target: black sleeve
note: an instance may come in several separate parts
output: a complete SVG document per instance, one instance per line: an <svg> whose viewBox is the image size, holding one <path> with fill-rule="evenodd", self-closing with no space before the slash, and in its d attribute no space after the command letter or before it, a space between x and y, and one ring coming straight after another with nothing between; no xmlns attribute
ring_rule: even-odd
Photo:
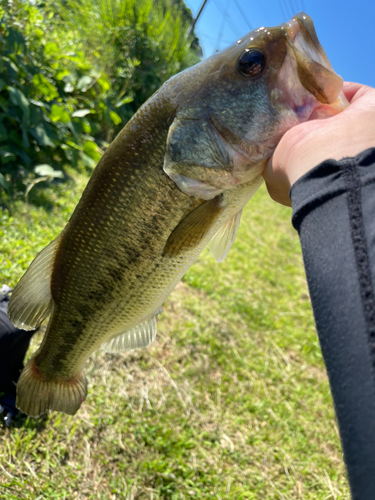
<svg viewBox="0 0 375 500"><path fill-rule="evenodd" d="M375 271L375 148L371 148L352 158L346 158L340 161L329 160L322 163L298 180L291 189L293 212L292 221L300 236L304 262L316 326L332 392L353 500L375 500Z"/></svg>

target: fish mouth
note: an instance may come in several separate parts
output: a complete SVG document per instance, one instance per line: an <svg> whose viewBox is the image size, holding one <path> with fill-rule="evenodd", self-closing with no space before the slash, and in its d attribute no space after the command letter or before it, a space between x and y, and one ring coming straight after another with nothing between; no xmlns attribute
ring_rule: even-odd
<svg viewBox="0 0 375 500"><path fill-rule="evenodd" d="M347 107L348 103L342 91L343 79L335 73L324 50L319 41L311 18L302 12L295 16L287 23L283 25L286 30L286 41L290 52L295 61L299 80L303 87L318 101L311 111L310 116L313 116L315 108L319 108L322 114L329 116L336 114L342 111ZM299 103L295 108L296 113L300 115L300 110L305 107L305 103Z"/></svg>

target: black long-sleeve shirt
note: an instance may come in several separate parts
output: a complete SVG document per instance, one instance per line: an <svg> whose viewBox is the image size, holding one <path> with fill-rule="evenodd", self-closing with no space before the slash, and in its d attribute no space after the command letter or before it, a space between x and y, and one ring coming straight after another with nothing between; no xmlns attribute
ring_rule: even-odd
<svg viewBox="0 0 375 500"><path fill-rule="evenodd" d="M375 265L375 148L371 148L352 158L346 158L340 161L328 160L322 163L298 180L291 189L293 212L292 223L299 233L310 294L316 325L333 397L353 500L375 500Z"/></svg>

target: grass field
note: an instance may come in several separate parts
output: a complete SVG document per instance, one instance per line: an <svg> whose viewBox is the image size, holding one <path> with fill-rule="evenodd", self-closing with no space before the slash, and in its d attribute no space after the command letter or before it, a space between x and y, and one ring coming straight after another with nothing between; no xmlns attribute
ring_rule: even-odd
<svg viewBox="0 0 375 500"><path fill-rule="evenodd" d="M206 249L170 297L159 320L157 340L150 348L115 356L98 352L87 362L86 371L89 382L89 396L75 417L54 413L38 419L17 420L11 428L0 428L0 499L127 499L204 499L263 500L284 499L322 500L350 498L329 387L314 326L297 235L290 223L290 209L276 205L262 188L245 209L237 240L225 261L219 266ZM39 206L16 204L12 217L5 213L0 217L0 283L15 285L32 258L63 228L87 179L79 175L73 182L29 194ZM33 338L31 353L40 342L41 333Z"/></svg>

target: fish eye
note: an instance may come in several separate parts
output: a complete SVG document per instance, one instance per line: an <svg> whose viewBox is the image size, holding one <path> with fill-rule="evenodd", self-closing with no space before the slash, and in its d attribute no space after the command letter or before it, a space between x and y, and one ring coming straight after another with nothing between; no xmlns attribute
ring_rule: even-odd
<svg viewBox="0 0 375 500"><path fill-rule="evenodd" d="M260 50L254 49L246 49L241 55L238 60L238 69L244 76L248 76L252 77L258 75L264 69L266 62L266 58L264 54Z"/></svg>

